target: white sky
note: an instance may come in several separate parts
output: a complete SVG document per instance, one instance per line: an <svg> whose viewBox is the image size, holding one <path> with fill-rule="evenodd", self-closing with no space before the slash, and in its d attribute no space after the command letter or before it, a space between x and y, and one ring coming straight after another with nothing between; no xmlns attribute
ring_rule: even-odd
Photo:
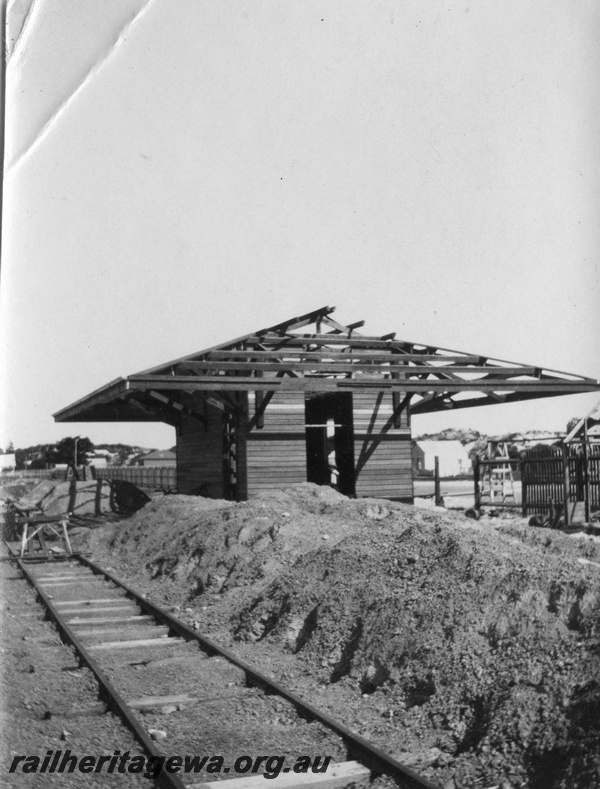
<svg viewBox="0 0 600 789"><path fill-rule="evenodd" d="M97 442L134 442L164 448L176 442L172 427L122 424L54 424L51 414L106 382L330 303L343 323L366 319L364 333L398 332L396 337L600 378L600 183L600 69L600 6L590 0L421 1L163 0L33 0L16 0L8 5L7 117L1 302L3 423L0 445L26 446L80 433ZM487 432L536 428L563 430L569 418L590 411L599 395L580 395L414 418L414 432L465 425Z"/></svg>

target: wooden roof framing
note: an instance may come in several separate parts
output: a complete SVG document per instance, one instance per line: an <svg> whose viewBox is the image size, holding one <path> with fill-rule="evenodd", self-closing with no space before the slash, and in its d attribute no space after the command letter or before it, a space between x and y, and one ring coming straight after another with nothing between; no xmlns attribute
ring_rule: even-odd
<svg viewBox="0 0 600 789"><path fill-rule="evenodd" d="M182 412L204 420L191 398L195 392L210 392L221 407L235 407L235 393L242 391L270 392L281 391L330 392L371 390L401 392L412 395L411 410L413 414L600 390L600 383L591 378L418 343L396 340L394 333L381 336L369 336L358 332L364 321L344 325L332 318L334 307L324 307L312 312L113 382L55 414L56 421L163 421L176 424ZM313 333L301 332L312 324L316 328Z"/></svg>
<svg viewBox="0 0 600 789"><path fill-rule="evenodd" d="M589 413L578 421L564 439L564 443L570 443L575 440L582 440L587 441L589 436L588 431L593 429L592 439L597 441L600 435L598 429L600 426L600 401Z"/></svg>

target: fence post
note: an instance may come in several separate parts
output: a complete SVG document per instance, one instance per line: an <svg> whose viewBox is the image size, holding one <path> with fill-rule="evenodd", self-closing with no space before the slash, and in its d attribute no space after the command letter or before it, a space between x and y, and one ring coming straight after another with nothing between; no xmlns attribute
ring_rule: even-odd
<svg viewBox="0 0 600 789"><path fill-rule="evenodd" d="M477 454L474 459L474 464L473 468L474 474L474 507L478 512L481 508L481 501L480 478L480 459Z"/></svg>
<svg viewBox="0 0 600 789"><path fill-rule="evenodd" d="M524 452L520 460L521 491L522 505L522 516L526 518L527 512L527 487L526 468L527 460Z"/></svg>
<svg viewBox="0 0 600 789"><path fill-rule="evenodd" d="M584 424L583 451L584 479L585 503L585 513L586 523L589 523L591 519L590 494L589 454L588 446L587 423L586 421Z"/></svg>
<svg viewBox="0 0 600 789"><path fill-rule="evenodd" d="M564 502L565 522L566 527L570 525L570 513L569 509L570 489L569 459L568 446L564 443L562 444L563 466Z"/></svg>
<svg viewBox="0 0 600 789"><path fill-rule="evenodd" d="M435 478L435 506L443 506L443 501L441 495L440 480L439 461L439 457L435 455L435 468L434 472Z"/></svg>

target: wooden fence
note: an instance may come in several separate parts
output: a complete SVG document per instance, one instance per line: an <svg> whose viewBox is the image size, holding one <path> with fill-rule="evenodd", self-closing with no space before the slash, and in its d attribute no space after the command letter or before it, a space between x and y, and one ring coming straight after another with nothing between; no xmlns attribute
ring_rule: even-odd
<svg viewBox="0 0 600 789"><path fill-rule="evenodd" d="M177 471L175 467L153 467L131 466L106 466L108 467L98 468L95 471L97 479L108 479L118 481L125 481L130 482L140 487L171 492L176 492L177 488Z"/></svg>
<svg viewBox="0 0 600 789"><path fill-rule="evenodd" d="M25 469L12 472L3 472L0 476L0 484L5 483L9 483L24 479L48 480L65 481L69 479L73 476L73 470L72 466L56 468L35 470L33 469ZM77 466L78 479L85 481L95 479L94 474L94 470L92 466Z"/></svg>
<svg viewBox="0 0 600 789"><path fill-rule="evenodd" d="M586 502L586 520L589 520L590 513L600 507L600 445L582 443L551 447L531 449L524 453L521 464L524 515L549 513L551 502L556 505L563 505L566 497L569 502Z"/></svg>
<svg viewBox="0 0 600 789"><path fill-rule="evenodd" d="M2 472L0 475L0 484L3 482L11 482L22 479L64 479L65 475L65 470L49 469L42 469L38 470L26 469L22 470Z"/></svg>

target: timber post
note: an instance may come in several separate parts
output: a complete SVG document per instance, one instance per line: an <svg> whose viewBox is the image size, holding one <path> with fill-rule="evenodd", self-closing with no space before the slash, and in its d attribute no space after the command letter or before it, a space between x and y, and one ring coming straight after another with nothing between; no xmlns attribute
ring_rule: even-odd
<svg viewBox="0 0 600 789"><path fill-rule="evenodd" d="M587 423L584 423L583 450L583 468L584 484L585 506L585 515L586 523L590 524L591 516L590 485L589 452L587 426Z"/></svg>
<svg viewBox="0 0 600 789"><path fill-rule="evenodd" d="M477 512L481 509L481 500L480 477L480 459L477 454L474 459L474 464L473 468L474 474L474 507Z"/></svg>
<svg viewBox="0 0 600 789"><path fill-rule="evenodd" d="M435 468L434 472L435 486L435 506L443 506L443 500L441 494L440 478L439 463L439 457L435 455Z"/></svg>
<svg viewBox="0 0 600 789"><path fill-rule="evenodd" d="M569 462L569 450L568 445L562 443L563 463L563 473L564 495L565 526L570 526L570 513L569 509L570 487Z"/></svg>

